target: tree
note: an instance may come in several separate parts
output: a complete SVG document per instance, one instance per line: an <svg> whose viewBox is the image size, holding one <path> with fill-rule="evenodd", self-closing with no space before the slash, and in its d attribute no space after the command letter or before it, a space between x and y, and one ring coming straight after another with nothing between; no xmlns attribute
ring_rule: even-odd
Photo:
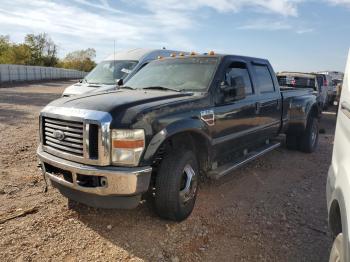
<svg viewBox="0 0 350 262"><path fill-rule="evenodd" d="M42 33L37 35L31 34L27 34L25 38L25 44L30 48L31 52L31 58L30 63L31 65L48 66L53 66L57 65L58 61L57 54L57 46L52 40L46 33Z"/></svg>
<svg viewBox="0 0 350 262"><path fill-rule="evenodd" d="M68 69L74 69L87 72L91 71L96 65L96 64L93 60L96 56L96 50L92 48L87 48L89 49L73 51L73 52L67 54L63 61L61 62L61 66Z"/></svg>
<svg viewBox="0 0 350 262"><path fill-rule="evenodd" d="M30 64L31 56L31 51L29 47L25 44L14 44L10 50L9 53L9 59L11 64L15 64L28 65Z"/></svg>
<svg viewBox="0 0 350 262"><path fill-rule="evenodd" d="M0 35L0 64L3 64L8 63L8 52L11 47L11 45L9 41L9 36Z"/></svg>

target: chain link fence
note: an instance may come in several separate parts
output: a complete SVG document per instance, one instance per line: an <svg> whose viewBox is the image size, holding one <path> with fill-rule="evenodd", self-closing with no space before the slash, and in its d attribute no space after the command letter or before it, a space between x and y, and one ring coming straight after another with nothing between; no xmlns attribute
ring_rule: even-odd
<svg viewBox="0 0 350 262"><path fill-rule="evenodd" d="M20 65L4 64L0 64L0 84L5 83L29 81L51 80L62 79L79 79L84 77L88 73L80 71L70 69L56 68L52 67L30 66Z"/></svg>

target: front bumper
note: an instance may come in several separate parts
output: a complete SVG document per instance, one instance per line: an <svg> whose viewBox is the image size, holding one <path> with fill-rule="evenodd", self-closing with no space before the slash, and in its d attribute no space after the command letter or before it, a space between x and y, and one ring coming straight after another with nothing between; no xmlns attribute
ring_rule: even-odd
<svg viewBox="0 0 350 262"><path fill-rule="evenodd" d="M67 196L61 189L66 192L67 191L75 193L81 192L84 196L95 197L101 199L108 197L114 197L118 196L123 197L127 197L138 196L147 191L149 186L152 169L151 167L142 167L128 168L108 166L93 166L81 164L63 159L47 153L42 150L41 146L38 147L37 154L41 162L44 175L50 179L54 186L58 187L63 194ZM103 185L99 184L94 186L90 185L86 186L78 180L82 177L94 179L104 179ZM69 174L69 180L67 177L50 171L49 167L53 167L57 170L62 170L65 174ZM73 199L82 202L78 199Z"/></svg>

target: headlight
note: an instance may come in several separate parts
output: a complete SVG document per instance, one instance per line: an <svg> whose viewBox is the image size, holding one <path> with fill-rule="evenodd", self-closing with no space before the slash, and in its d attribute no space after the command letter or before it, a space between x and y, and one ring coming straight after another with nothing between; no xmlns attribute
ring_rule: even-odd
<svg viewBox="0 0 350 262"><path fill-rule="evenodd" d="M137 166L139 162L142 153L145 147L145 135L143 129L137 129L133 130L112 130L112 163L116 165Z"/></svg>

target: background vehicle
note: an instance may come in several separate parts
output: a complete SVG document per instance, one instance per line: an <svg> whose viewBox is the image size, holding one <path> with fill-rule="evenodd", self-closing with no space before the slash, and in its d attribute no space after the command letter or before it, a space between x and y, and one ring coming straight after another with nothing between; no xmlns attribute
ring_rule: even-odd
<svg viewBox="0 0 350 262"><path fill-rule="evenodd" d="M277 78L280 86L284 87L295 88L310 88L315 92L319 106L322 109L327 106L327 90L324 86L325 77L321 75L318 75L310 73L288 72L281 72L277 74Z"/></svg>
<svg viewBox="0 0 350 262"><path fill-rule="evenodd" d="M331 76L327 74L317 73L317 76L319 80L319 84L320 86L322 84L321 88L323 91L327 91L327 98L325 101L325 105L324 107L325 109L329 106L327 105L331 105L335 102L334 101L336 94L336 87L337 86L333 85L332 77ZM322 77L322 81L321 79Z"/></svg>
<svg viewBox="0 0 350 262"><path fill-rule="evenodd" d="M337 83L338 85L339 81L342 81L344 77L344 75L342 72L334 71L324 71L322 72L318 72L318 74L320 74L325 75L328 83L329 83L328 94L329 98L328 100L330 105L333 105L337 95Z"/></svg>
<svg viewBox="0 0 350 262"><path fill-rule="evenodd" d="M350 237L349 233L350 219L350 184L349 180L350 176L350 97L350 85L349 81L350 73L350 54L349 56L343 85L338 114L332 159L332 163L328 172L327 187L327 200L329 224L331 231L335 238L331 252L330 261L339 261L341 262L350 261Z"/></svg>
<svg viewBox="0 0 350 262"><path fill-rule="evenodd" d="M193 55L162 59L151 62L127 81L125 85L114 91L57 99L43 109L40 116L41 143L38 148L38 153L44 173L61 192L67 197L89 205L104 207L136 207L141 199L141 195L149 190L154 194L155 210L161 217L179 221L188 217L192 212L196 199L200 174L216 179L228 174L236 168L280 146L280 142L273 140L277 135L285 132L287 147L311 153L315 150L318 140L318 120L320 112L313 90L288 88L280 89L276 76L269 62L263 59L229 55L217 55L212 52L206 55Z"/></svg>
<svg viewBox="0 0 350 262"><path fill-rule="evenodd" d="M117 80L122 79L126 81L134 74L149 62L155 59L159 56L163 56L166 57L172 54L179 54L179 51L175 51L163 49L155 50L137 48L112 54L101 62L83 79L80 82L66 88L62 96L76 95L85 93L112 90L115 88Z"/></svg>

